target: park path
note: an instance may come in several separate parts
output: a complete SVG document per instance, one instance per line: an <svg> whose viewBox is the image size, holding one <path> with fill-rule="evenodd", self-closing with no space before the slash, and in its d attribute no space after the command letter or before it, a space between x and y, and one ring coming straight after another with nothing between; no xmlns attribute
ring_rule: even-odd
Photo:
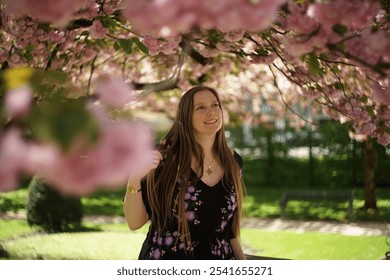
<svg viewBox="0 0 390 280"><path fill-rule="evenodd" d="M345 222L313 221L290 220L277 218L278 219L248 218L244 218L242 225L243 228L252 228L263 229L273 231L283 230L297 232L307 232L307 231L323 233L339 233L344 235L359 236L390 236L390 223L378 222ZM98 224L107 223L111 223L118 224L125 223L124 217L120 216L88 215L86 215L83 220L85 222L90 222ZM0 213L0 219L25 219L25 213L20 212L18 213Z"/></svg>

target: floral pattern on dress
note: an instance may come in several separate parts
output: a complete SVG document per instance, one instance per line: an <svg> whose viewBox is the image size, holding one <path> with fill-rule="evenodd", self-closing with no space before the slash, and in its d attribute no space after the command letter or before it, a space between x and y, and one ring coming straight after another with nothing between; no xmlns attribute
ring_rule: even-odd
<svg viewBox="0 0 390 280"><path fill-rule="evenodd" d="M221 232L225 230L226 230L226 225L227 227L229 221L234 215L238 205L237 203L237 199L236 195L234 191L234 187L232 186L230 190L230 194L229 194L225 196L227 204L227 207L223 208L220 209L221 213L222 213L221 222L219 228L216 229L217 232Z"/></svg>
<svg viewBox="0 0 390 280"><path fill-rule="evenodd" d="M229 241L224 239L216 239L216 244L210 244L211 246L211 253L216 256L220 259L230 259L233 255L232 248Z"/></svg>
<svg viewBox="0 0 390 280"><path fill-rule="evenodd" d="M153 234L152 241L152 247L150 253L150 258L158 260L162 258L167 252L171 251L175 252L184 251L185 245L181 237L180 233L176 231L171 232L167 230L163 236L159 236L156 229ZM191 252L197 244L197 242L192 242L192 244L187 247L187 251Z"/></svg>
<svg viewBox="0 0 390 280"><path fill-rule="evenodd" d="M185 246L183 239L178 230L178 201L176 197L172 208L173 220L164 231L159 234L157 230L151 225L149 231L148 240L144 241L149 243L147 254L150 259L235 259L230 240L234 236L232 232L232 220L238 208L237 198L234 185L230 184L225 184L222 179L214 187L209 187L193 173L189 178L179 178L176 185L175 194L179 194L181 186L186 187L186 191L184 195L184 205L189 228L191 235L191 243ZM186 183L182 184L184 179Z"/></svg>
<svg viewBox="0 0 390 280"><path fill-rule="evenodd" d="M201 192L201 190L200 189L196 189L193 185L189 185L187 189L187 191L184 197L186 214L187 221L196 225L200 224L197 213L198 211L198 207L204 203L198 198Z"/></svg>
<svg viewBox="0 0 390 280"><path fill-rule="evenodd" d="M175 252L182 251L184 252L185 245L182 240L181 235L177 230L172 232L166 231L163 236L159 236L156 229L153 234L152 241L153 245L149 255L153 259L159 259L165 255L168 250ZM198 209L198 206L202 205L203 201L199 200L199 196L202 190L197 189L193 186L189 184L187 190L184 197L186 214L187 221L191 224L195 225L200 224L197 213ZM193 251L196 246L199 242L191 242L187 248L189 252ZM173 211L175 216L177 217L176 211Z"/></svg>

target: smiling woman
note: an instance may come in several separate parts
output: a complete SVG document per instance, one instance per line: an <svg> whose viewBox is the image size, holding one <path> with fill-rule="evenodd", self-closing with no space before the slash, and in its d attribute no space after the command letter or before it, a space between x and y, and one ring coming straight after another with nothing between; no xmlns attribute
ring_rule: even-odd
<svg viewBox="0 0 390 280"><path fill-rule="evenodd" d="M241 157L227 146L223 124L223 116L219 96L214 89L203 86L197 86L187 91L182 97L178 106L176 118L171 128L156 150L152 152L152 160L144 166L140 166L138 174L132 173L130 177L124 203L125 216L130 229L135 230L141 227L149 220L151 221L149 231L140 253L139 259L244 259L245 257L239 241L242 200L244 186L241 175L242 161Z"/></svg>
<svg viewBox="0 0 390 280"><path fill-rule="evenodd" d="M192 123L194 130L196 138L202 137L202 134L208 135L212 135L221 129L222 123L222 111L218 100L215 95L211 92L207 90L203 90L198 92L194 97L194 111L192 119Z"/></svg>

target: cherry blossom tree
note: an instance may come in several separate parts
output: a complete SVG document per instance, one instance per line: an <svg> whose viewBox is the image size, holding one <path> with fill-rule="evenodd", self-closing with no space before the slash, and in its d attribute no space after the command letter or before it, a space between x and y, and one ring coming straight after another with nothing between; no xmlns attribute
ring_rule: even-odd
<svg viewBox="0 0 390 280"><path fill-rule="evenodd" d="M389 42L388 1L370 0L335 0L329 1L299 0L150 0L38 0L33 2L24 0L1 0L0 5L0 59L3 83L1 99L0 160L0 190L16 188L19 174L66 174L50 177L59 188L72 193L87 193L102 185L120 185L131 170L138 150L141 154L150 149L152 136L142 124L132 122L119 113L123 107L131 111L146 106L171 112L180 96L180 92L193 84L206 83L219 89L231 113L243 111L240 106L249 106L253 118L265 120L269 117L258 109L262 103L272 107L277 116L289 109L293 112L296 105L310 107L314 114L320 111L343 123L352 123L351 137L359 141L369 141L374 138L385 147L390 144ZM302 125L302 117L295 111L291 124ZM57 120L68 124L60 134L56 131ZM121 165L111 177L110 164ZM375 207L375 198L365 202L367 207ZM31 159L22 161L21 151ZM120 142L117 138L134 140ZM71 119L70 115L78 116L76 121ZM113 157L104 160L110 152Z"/></svg>

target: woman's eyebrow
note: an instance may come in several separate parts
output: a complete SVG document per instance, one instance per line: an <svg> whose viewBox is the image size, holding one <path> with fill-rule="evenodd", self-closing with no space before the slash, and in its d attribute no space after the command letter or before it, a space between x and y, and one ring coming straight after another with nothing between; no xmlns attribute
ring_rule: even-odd
<svg viewBox="0 0 390 280"><path fill-rule="evenodd" d="M206 103L206 104L211 103L219 103L217 99L213 100L204 102L202 101L195 103L194 102L194 106L203 105Z"/></svg>

